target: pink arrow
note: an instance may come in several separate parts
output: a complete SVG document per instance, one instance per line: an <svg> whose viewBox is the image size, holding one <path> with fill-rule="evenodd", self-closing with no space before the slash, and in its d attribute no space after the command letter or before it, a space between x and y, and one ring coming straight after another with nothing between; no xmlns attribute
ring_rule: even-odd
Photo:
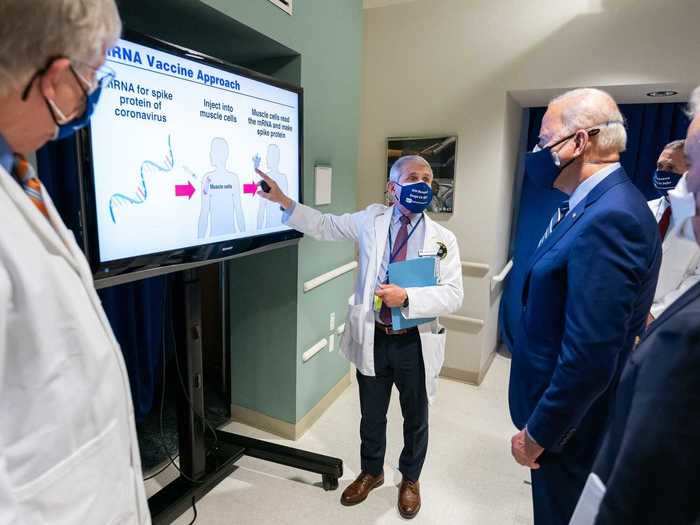
<svg viewBox="0 0 700 525"><path fill-rule="evenodd" d="M244 194L250 194L253 196L257 193L258 185L257 183L250 183L248 184L243 184L243 190Z"/></svg>
<svg viewBox="0 0 700 525"><path fill-rule="evenodd" d="M187 185L175 185L175 193L176 197L188 197L188 201L192 196L195 192L195 187L188 181Z"/></svg>

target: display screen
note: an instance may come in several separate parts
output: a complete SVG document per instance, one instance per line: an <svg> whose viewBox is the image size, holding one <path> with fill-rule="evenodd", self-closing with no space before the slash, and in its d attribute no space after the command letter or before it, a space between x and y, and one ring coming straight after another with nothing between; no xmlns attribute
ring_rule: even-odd
<svg viewBox="0 0 700 525"><path fill-rule="evenodd" d="M288 196L298 201L300 186L301 91L231 67L175 48L144 44L148 39L121 39L108 53L106 64L117 75L103 90L91 122L89 134L92 179L89 198L96 225L99 264L285 231L280 208L257 195L260 180L256 168L271 176Z"/></svg>

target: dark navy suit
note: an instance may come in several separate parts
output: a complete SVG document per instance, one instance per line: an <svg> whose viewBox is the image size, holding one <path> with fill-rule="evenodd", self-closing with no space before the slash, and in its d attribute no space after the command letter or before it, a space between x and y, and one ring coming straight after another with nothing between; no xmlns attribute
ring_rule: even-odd
<svg viewBox="0 0 700 525"><path fill-rule="evenodd" d="M700 516L700 500L698 493L700 476L700 284L696 284L677 300L653 323L628 361L618 387L612 421L593 470L608 487L595 525L616 525L620 524L653 525L663 524L686 525L696 522Z"/></svg>
<svg viewBox="0 0 700 525"><path fill-rule="evenodd" d="M564 525L568 523L602 440L611 401L620 373L637 336L641 334L654 296L661 258L661 246L656 222L643 196L620 168L608 175L565 217L533 255L523 289L523 326L514 345L509 394L510 411L514 424L520 429L527 427L529 434L546 450L539 462L542 468L532 471L535 525Z"/></svg>

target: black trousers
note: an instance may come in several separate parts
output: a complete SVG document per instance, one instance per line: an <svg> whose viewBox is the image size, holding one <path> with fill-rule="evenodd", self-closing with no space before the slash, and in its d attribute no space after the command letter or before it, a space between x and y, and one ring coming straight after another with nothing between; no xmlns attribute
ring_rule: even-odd
<svg viewBox="0 0 700 525"><path fill-rule="evenodd" d="M386 447L386 436L387 414L393 384L399 391L403 419L404 447L400 457L399 468L404 477L412 481L418 481L426 457L428 442L428 403L425 385L425 373L419 331L415 329L404 335L387 335L379 330L375 330L374 349L375 377L364 376L358 371L357 376L359 387L362 419L360 428L361 440L361 462L363 471L375 476L382 474Z"/></svg>
<svg viewBox="0 0 700 525"><path fill-rule="evenodd" d="M571 517L584 487L587 478L592 468L592 459L568 454L556 455L545 452L540 459L540 469L531 471L535 525L568 525Z"/></svg>

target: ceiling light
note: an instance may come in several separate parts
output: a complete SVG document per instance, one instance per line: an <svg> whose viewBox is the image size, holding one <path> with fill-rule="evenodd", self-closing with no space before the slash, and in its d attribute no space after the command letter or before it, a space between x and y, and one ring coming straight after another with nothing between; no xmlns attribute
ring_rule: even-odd
<svg viewBox="0 0 700 525"><path fill-rule="evenodd" d="M645 94L649 97L668 97L673 96L678 94L678 92L677 91L669 90L661 90L657 91L652 91Z"/></svg>

